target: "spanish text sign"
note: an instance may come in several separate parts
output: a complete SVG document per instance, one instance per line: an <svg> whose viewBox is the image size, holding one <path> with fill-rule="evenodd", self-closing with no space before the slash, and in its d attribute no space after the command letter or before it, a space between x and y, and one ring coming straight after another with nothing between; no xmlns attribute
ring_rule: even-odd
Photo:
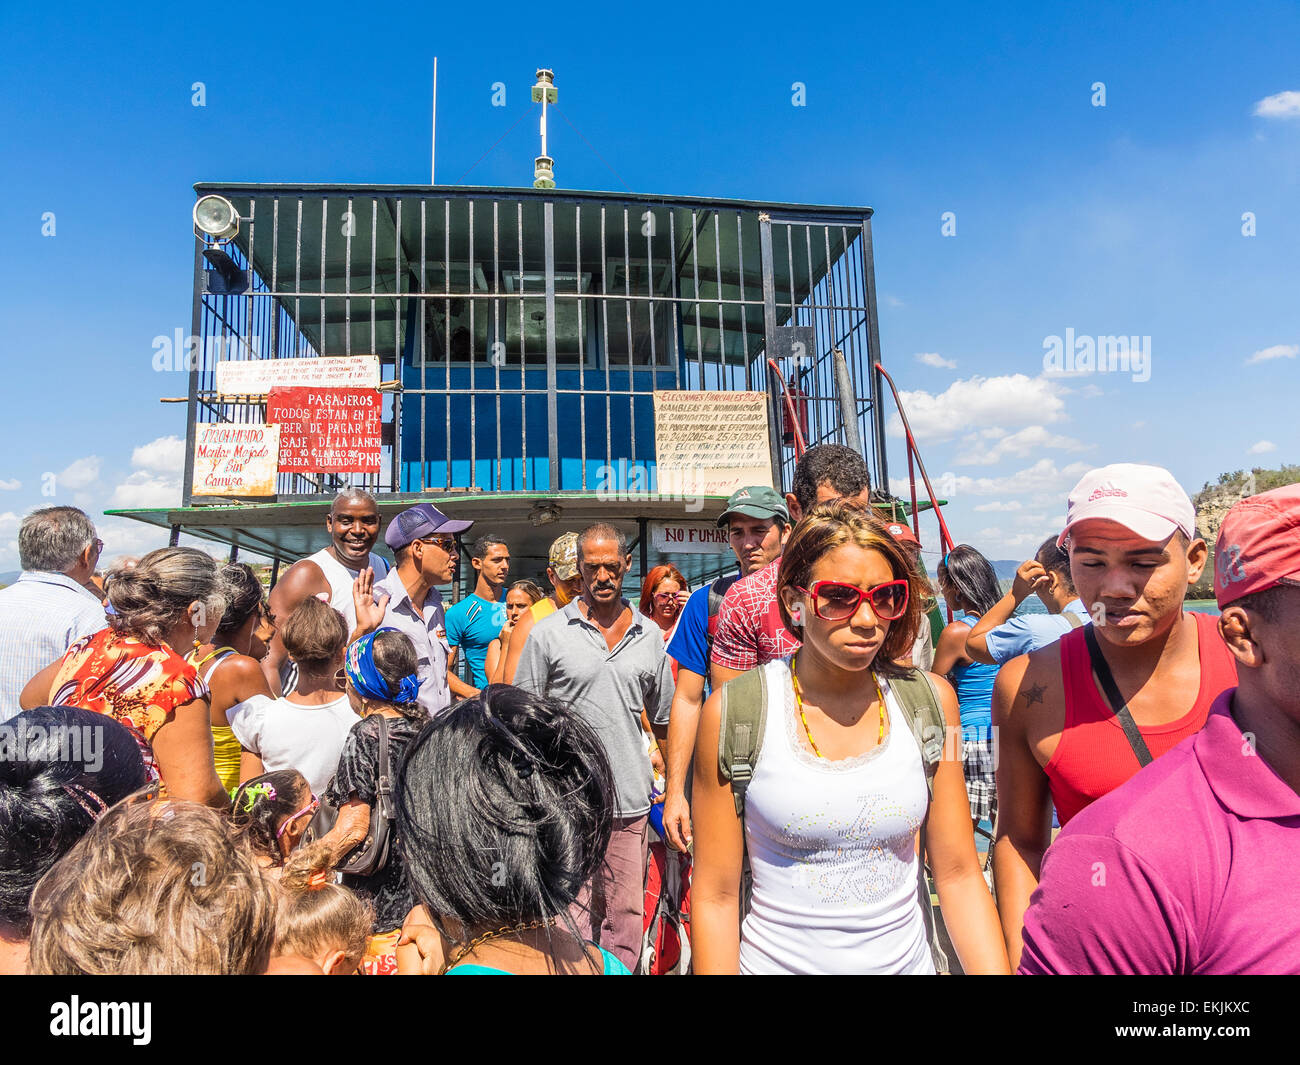
<svg viewBox="0 0 1300 1065"><path fill-rule="evenodd" d="M650 522L651 546L660 553L679 554L724 554L729 548L729 532L727 528L720 528L713 524L676 522Z"/></svg>
<svg viewBox="0 0 1300 1065"><path fill-rule="evenodd" d="M278 453L280 429L277 425L249 423L216 423L196 425L192 494L206 496L267 496L275 494L276 457Z"/></svg>
<svg viewBox="0 0 1300 1065"><path fill-rule="evenodd" d="M377 355L363 356L340 356L313 358L227 360L218 361L216 368L216 391L223 395L267 395L274 387L332 387L377 388L380 382L379 361Z"/></svg>
<svg viewBox="0 0 1300 1065"><path fill-rule="evenodd" d="M270 391L267 403L267 421L280 425L279 472L379 473L380 468L382 396L378 389L277 387Z"/></svg>
<svg viewBox="0 0 1300 1065"><path fill-rule="evenodd" d="M768 432L767 397L764 392L656 390L654 396L657 478L660 492L674 490L702 495L729 495L740 487L772 485L771 451Z"/></svg>

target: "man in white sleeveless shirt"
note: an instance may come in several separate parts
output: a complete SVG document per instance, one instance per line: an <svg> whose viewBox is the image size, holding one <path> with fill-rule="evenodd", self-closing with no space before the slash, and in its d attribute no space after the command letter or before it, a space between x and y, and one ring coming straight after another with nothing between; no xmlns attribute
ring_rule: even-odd
<svg viewBox="0 0 1300 1065"><path fill-rule="evenodd" d="M375 497L362 489L350 488L340 492L333 502L325 525L332 539L329 546L291 565L279 579L269 598L269 609L280 627L298 605L308 597L327 594L330 605L344 615L351 635L357 623L353 594L353 582L367 566L373 569L376 581L387 574L388 564L371 551L379 535L381 521ZM292 687L293 669L278 631L262 664L271 691L279 697Z"/></svg>

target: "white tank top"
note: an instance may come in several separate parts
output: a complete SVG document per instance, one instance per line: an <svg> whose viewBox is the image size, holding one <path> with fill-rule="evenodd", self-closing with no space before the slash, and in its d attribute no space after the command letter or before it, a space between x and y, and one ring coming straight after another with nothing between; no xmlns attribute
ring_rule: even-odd
<svg viewBox="0 0 1300 1065"><path fill-rule="evenodd" d="M934 970L918 895L916 836L927 812L928 794L922 759L905 714L884 678L880 679L891 724L883 745L854 758L831 761L816 757L803 745L787 658L767 663L768 711L760 758L746 795L745 836L753 874L753 905L743 924L739 961L741 974L931 974Z"/></svg>
<svg viewBox="0 0 1300 1065"><path fill-rule="evenodd" d="M308 560L318 564L331 589L330 605L343 614L347 622L349 633L355 628L357 619L352 592L353 583L360 574L360 570L351 570L340 563L327 547L309 556ZM372 552L369 556L369 564L373 569L376 583L386 575L389 569L383 558Z"/></svg>
<svg viewBox="0 0 1300 1065"><path fill-rule="evenodd" d="M355 606L352 593L352 584L360 574L360 570L352 570L342 565L333 555L329 549L325 548L309 556L307 560L317 564L328 583L331 591L330 605L344 615L349 635L357 625ZM296 663L286 656L279 668L282 694L287 695L296 690L298 676ZM371 552L369 556L369 564L374 571L375 582L387 575L389 567L383 558Z"/></svg>

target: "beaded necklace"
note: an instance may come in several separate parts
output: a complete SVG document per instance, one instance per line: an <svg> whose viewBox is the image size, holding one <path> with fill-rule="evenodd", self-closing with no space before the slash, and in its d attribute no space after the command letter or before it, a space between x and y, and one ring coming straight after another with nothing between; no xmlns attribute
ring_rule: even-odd
<svg viewBox="0 0 1300 1065"><path fill-rule="evenodd" d="M791 664L791 675L796 706L809 743L815 756L819 758L823 757L811 733L805 714L801 689L796 671L797 663L797 652ZM873 680L880 709L878 740L878 745L883 743L885 727L885 701L876 673L871 669L871 676Z"/></svg>
<svg viewBox="0 0 1300 1065"><path fill-rule="evenodd" d="M468 955L485 942L497 938L510 935L514 935L548 926L554 924L555 918L535 920L529 923L520 923L512 926L508 925L484 934L477 937L457 950L450 960L445 963L442 970L443 974L459 963Z"/></svg>

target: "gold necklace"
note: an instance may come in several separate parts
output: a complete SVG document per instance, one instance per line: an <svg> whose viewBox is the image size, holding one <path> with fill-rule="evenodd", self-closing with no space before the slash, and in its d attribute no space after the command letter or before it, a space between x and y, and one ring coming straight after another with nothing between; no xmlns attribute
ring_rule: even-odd
<svg viewBox="0 0 1300 1065"><path fill-rule="evenodd" d="M805 714L801 689L796 672L797 662L797 651L795 657L791 664L791 676L796 705L806 736L814 754L819 758L823 757L811 733ZM878 745L883 743L885 727L885 701L880 684L875 672L871 670L871 676L873 680L880 709L878 740Z"/></svg>
<svg viewBox="0 0 1300 1065"><path fill-rule="evenodd" d="M554 924L555 918L539 919L529 923L503 926L497 930L485 933L474 939L457 950L450 960L445 963L440 974L444 974L477 948L489 940L509 935L514 935L548 926Z"/></svg>

